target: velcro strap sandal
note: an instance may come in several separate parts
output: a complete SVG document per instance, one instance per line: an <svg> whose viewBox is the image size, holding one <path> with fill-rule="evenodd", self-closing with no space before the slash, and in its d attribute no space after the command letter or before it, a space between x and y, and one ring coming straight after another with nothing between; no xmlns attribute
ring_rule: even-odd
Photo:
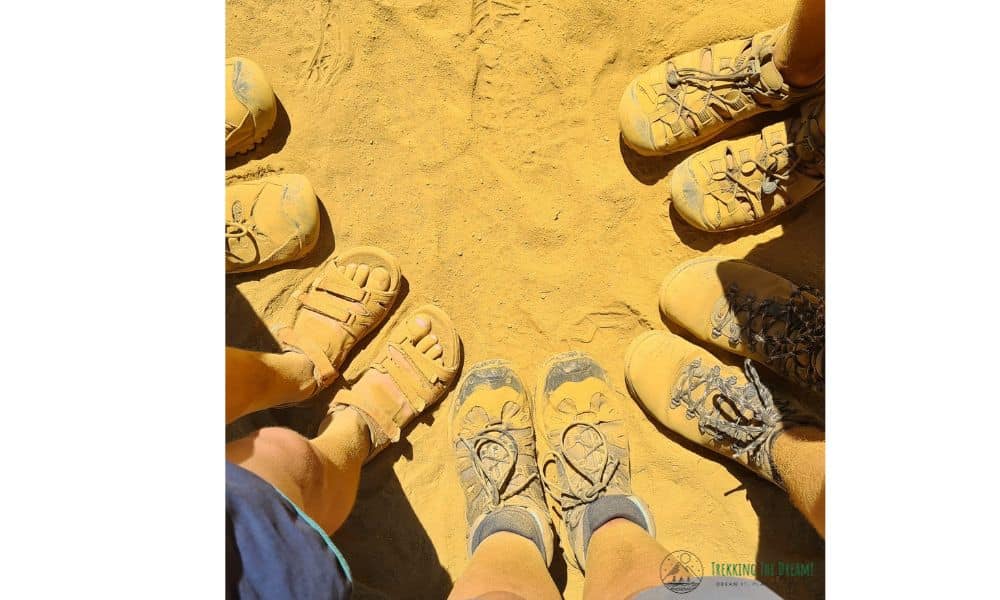
<svg viewBox="0 0 1000 600"><path fill-rule="evenodd" d="M340 375L339 366L358 342L371 333L385 319L399 294L401 274L397 259L383 250L375 247L357 247L332 257L317 269L315 276L293 295L293 300L299 304L293 326L278 329L274 334L284 350L302 353L313 363L316 391L328 386ZM345 273L341 266L358 265L355 269L368 268L368 278L364 285L359 285L353 273ZM380 268L388 274L388 290L377 289L379 284L372 275Z"/></svg>
<svg viewBox="0 0 1000 600"><path fill-rule="evenodd" d="M337 394L330 408L330 414L347 406L357 409L369 427L372 444L369 460L389 444L400 439L403 428L427 408L439 401L456 378L461 357L461 343L450 318L440 309L432 305L424 305L414 311L392 329L385 345L381 349L369 369L382 384L366 387L366 393Z"/></svg>

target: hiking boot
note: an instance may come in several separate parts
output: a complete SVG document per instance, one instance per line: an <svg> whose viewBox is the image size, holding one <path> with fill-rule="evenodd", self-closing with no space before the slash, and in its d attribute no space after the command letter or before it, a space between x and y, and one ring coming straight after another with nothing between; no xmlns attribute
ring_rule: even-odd
<svg viewBox="0 0 1000 600"><path fill-rule="evenodd" d="M226 143L225 156L230 157L250 150L268 134L275 122L277 111L277 100L269 82L260 66L248 59L240 57L226 59Z"/></svg>
<svg viewBox="0 0 1000 600"><path fill-rule="evenodd" d="M450 437L458 464L459 478L466 495L466 513L469 530L468 550L470 558L478 545L491 534L501 531L512 532L533 541L547 565L551 562L554 546L552 525L547 510L535 455L535 438L529 398L521 380L506 361L490 360L478 363L470 369L459 387L458 396L452 407L450 421Z"/></svg>
<svg viewBox="0 0 1000 600"><path fill-rule="evenodd" d="M759 475L783 488L784 483L775 465L772 453L774 441L790 425L815 424L815 420L804 416L782 399L773 397L769 389L764 386L750 360L746 359L743 369L724 365L707 351L668 331L649 331L636 338L628 348L625 361L626 382L630 392L651 417L663 425L690 440L744 465Z"/></svg>
<svg viewBox="0 0 1000 600"><path fill-rule="evenodd" d="M226 273L237 273L261 270L301 258L312 250L319 238L319 215L318 200L308 180L302 175L277 175L254 181L234 183L226 187Z"/></svg>
<svg viewBox="0 0 1000 600"><path fill-rule="evenodd" d="M693 226L704 231L724 231L752 225L775 217L822 189L825 181L824 96L802 104L800 115L765 127L759 134L719 142L689 156L672 171L669 177L670 188L674 206L682 217Z"/></svg>
<svg viewBox="0 0 1000 600"><path fill-rule="evenodd" d="M589 356L578 352L567 352L553 357L546 363L537 385L534 397L539 466L550 509L560 516L559 533L571 562L584 571L587 549L593 532L612 519L622 518L632 521L655 537L654 522L646 504L631 493L628 432L624 417L624 398L612 388L606 372Z"/></svg>
<svg viewBox="0 0 1000 600"><path fill-rule="evenodd" d="M724 350L758 361L794 383L822 393L824 389L825 319L825 302L817 290L799 285L745 261L715 257L701 257L683 263L666 276L659 292L659 307L667 318L683 327L698 339Z"/></svg>
<svg viewBox="0 0 1000 600"><path fill-rule="evenodd" d="M773 53L776 41L784 32L786 25L748 38L726 41L682 54L654 67L638 77L626 87L619 108L619 121L624 143L640 154L650 156L663 155L687 149L715 138L733 124L764 112L784 109L799 100L819 94L823 89L823 79L808 88L793 88L784 81L773 60Z"/></svg>

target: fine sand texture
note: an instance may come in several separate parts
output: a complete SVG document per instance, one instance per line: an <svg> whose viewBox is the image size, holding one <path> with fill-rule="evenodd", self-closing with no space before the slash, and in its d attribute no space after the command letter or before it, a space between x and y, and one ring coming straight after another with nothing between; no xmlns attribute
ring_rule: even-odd
<svg viewBox="0 0 1000 600"><path fill-rule="evenodd" d="M525 382L534 382L541 364L553 353L574 349L590 353L603 364L626 399L634 490L651 505L661 545L694 552L708 571L713 563L814 563L812 576L762 578L786 598L823 597L824 543L776 487L654 426L625 391L623 368L625 347L643 330L666 327L658 311L657 290L664 275L681 262L705 254L745 258L794 281L824 288L824 193L814 197L773 222L738 234L709 235L688 227L670 207L665 175L682 157L651 159L633 156L620 142L616 113L623 87L638 73L676 53L776 26L789 18L793 4L787 0L563 0L556 2L509 0L227 0L226 55L251 57L268 73L281 105L274 131L255 151L226 161L226 182L285 172L309 177L327 216L317 249L304 260L268 271L226 278L227 344L250 349L276 350L268 328L291 317L285 305L291 288L336 249L375 244L399 257L406 282L403 299L380 331L351 356L343 374L349 382L363 371L392 325L410 309L431 301L450 314L464 342L465 365L493 357L512 360ZM445 419L454 391L410 429L404 440L365 467L357 503L349 520L333 537L352 566L360 598L444 598L467 563L464 506ZM227 429L228 439L265 424L288 425L308 435L315 430L331 390L305 406L251 415ZM567 598L580 598L584 578L558 554L550 570ZM781 117L771 114L739 126L745 132ZM764 380L779 391L792 391L762 369ZM805 398L820 411L821 399Z"/></svg>

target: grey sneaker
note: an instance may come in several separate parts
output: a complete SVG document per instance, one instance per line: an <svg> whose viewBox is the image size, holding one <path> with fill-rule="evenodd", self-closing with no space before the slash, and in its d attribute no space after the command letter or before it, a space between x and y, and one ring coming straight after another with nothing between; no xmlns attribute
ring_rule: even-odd
<svg viewBox="0 0 1000 600"><path fill-rule="evenodd" d="M482 541L491 534L502 531L515 533L534 542L546 563L551 562L554 544L552 526L544 500L544 495L535 456L535 439L529 398L521 381L506 360L488 360L472 366L459 387L458 396L452 407L450 419L450 435L458 465L459 478L466 495L470 556Z"/></svg>
<svg viewBox="0 0 1000 600"><path fill-rule="evenodd" d="M538 382L535 395L535 428L538 433L539 466L550 507L561 519L559 534L565 543L567 554L575 566L583 570L588 545L593 531L614 518L627 518L655 536L653 519L645 503L631 493L627 429L623 419L623 397L612 389L606 373L591 357L576 351L555 355L547 362Z"/></svg>

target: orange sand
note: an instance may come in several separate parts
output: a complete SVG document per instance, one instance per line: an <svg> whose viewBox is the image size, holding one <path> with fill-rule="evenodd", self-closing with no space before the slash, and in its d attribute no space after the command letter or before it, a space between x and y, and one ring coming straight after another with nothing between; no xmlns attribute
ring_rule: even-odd
<svg viewBox="0 0 1000 600"><path fill-rule="evenodd" d="M227 278L227 343L245 348L275 349L266 327L290 316L280 310L292 286L336 248L373 243L399 257L409 288L387 325L350 361L345 377L357 377L392 324L410 308L431 300L450 313L464 340L466 364L493 357L511 359L527 382L550 354L572 348L589 352L604 364L624 393L623 354L632 337L647 328L664 327L655 298L660 279L678 263L706 252L745 258L800 283L824 287L824 197L822 193L768 227L740 235L707 235L687 226L669 210L663 178L677 159L641 159L621 150L615 112L623 87L634 75L674 53L778 25L790 16L792 1L640 0L626 3L572 0L558 2L383 0L346 4L335 0L227 1L226 54L251 57L268 73L282 106L274 132L256 151L227 161L227 182L281 171L309 177L329 217L315 253L287 268ZM694 551L708 570L712 562L814 561L816 576L767 580L782 594L795 599L822 597L824 544L776 487L657 430L630 401L633 488L651 504L663 546ZM355 511L334 539L345 552L358 582L358 598L443 598L466 563L464 506L441 407L415 424L406 440L366 467ZM253 415L227 433L277 421L310 433L330 391L309 406ZM568 598L580 597L583 576L557 558L551 570ZM779 118L767 115L744 128Z"/></svg>

